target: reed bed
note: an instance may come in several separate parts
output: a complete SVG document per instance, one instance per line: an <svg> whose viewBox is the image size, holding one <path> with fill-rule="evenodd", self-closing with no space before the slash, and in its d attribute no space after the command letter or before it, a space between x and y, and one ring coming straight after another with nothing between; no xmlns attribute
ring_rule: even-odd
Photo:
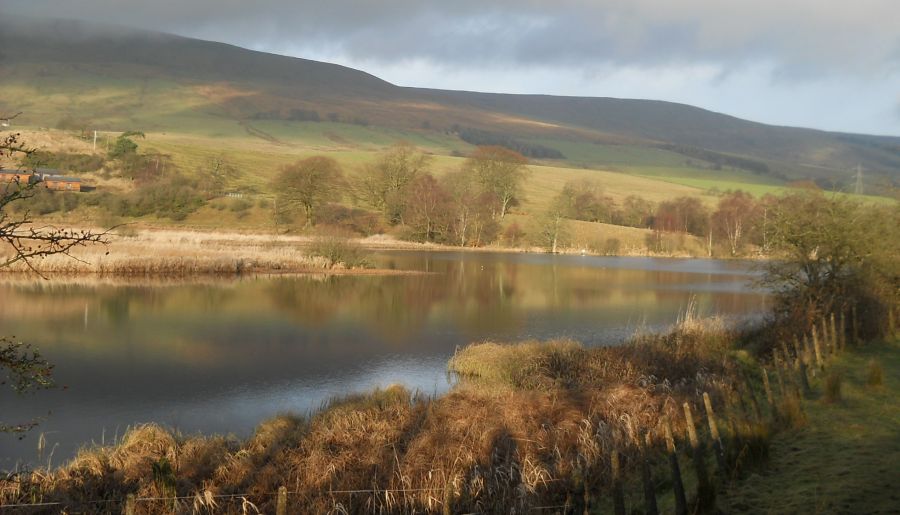
<svg viewBox="0 0 900 515"><path fill-rule="evenodd" d="M314 239L271 235L252 235L232 233L197 233L186 231L128 231L123 235L111 234L109 246L96 245L73 250L71 256L57 254L31 261L30 265L20 262L6 268L3 272L37 272L43 275L94 274L104 276L156 276L233 275L249 273L281 273L338 272L365 269L358 257L349 265L328 256L314 255L309 248Z"/></svg>
<svg viewBox="0 0 900 515"><path fill-rule="evenodd" d="M732 387L740 371L723 342L730 340L722 326L681 323L666 335L643 335L620 347L585 348L573 341L529 342L511 345L480 343L463 348L450 360L449 369L461 379L448 394L432 399L397 386L333 400L308 417L285 415L263 422L249 439L179 435L153 424L134 428L116 445L86 449L60 469L19 472L0 482L0 503L45 501L62 502L71 510L96 509L89 501L122 499L129 493L145 498L182 496L165 505L141 502L136 513L171 512L241 513L250 501L262 512L274 512L275 492L282 486L289 490L288 512L330 513L519 512L535 506L567 506L580 509L600 500L599 491L612 487L611 458L614 454L617 474L635 480L639 473L641 451L646 445L662 449L665 424L682 443L687 427L681 412L684 402L703 410L697 392L709 392L715 406L721 407L735 394ZM748 424L746 430L735 430L733 437L745 437L759 428ZM229 504L222 500L232 494L245 496L244 501Z"/></svg>

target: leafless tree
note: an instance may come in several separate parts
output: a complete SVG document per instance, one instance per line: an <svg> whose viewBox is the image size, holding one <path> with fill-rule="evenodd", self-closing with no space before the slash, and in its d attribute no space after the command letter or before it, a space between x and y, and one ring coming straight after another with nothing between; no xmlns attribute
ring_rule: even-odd
<svg viewBox="0 0 900 515"><path fill-rule="evenodd" d="M402 216L409 200L409 189L416 178L428 171L431 161L430 157L408 142L398 142L385 151L376 162L368 166L355 182L354 198L359 201L383 212L386 221L391 224L403 223Z"/></svg>
<svg viewBox="0 0 900 515"><path fill-rule="evenodd" d="M503 147L495 146L485 146L477 148L467 160L464 166L478 178L484 191L492 193L498 201L496 212L497 217L501 219L505 217L510 207L518 198L521 194L521 186L528 174L528 160L519 153Z"/></svg>
<svg viewBox="0 0 900 515"><path fill-rule="evenodd" d="M302 209L308 227L316 224L315 216L318 209L327 203L339 201L346 183L340 166L334 159L323 156L313 156L282 167L280 172L277 176L274 184L277 191L277 200L280 206L288 213Z"/></svg>

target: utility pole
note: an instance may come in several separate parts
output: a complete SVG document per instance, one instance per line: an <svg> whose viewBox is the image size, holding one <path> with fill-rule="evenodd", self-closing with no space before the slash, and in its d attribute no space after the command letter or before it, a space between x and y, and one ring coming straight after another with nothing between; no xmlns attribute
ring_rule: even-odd
<svg viewBox="0 0 900 515"><path fill-rule="evenodd" d="M859 195L863 195L863 178L862 167L857 164L855 178L856 176L855 194Z"/></svg>
<svg viewBox="0 0 900 515"><path fill-rule="evenodd" d="M97 130L94 130L93 133L93 151L96 152L97 133Z"/></svg>

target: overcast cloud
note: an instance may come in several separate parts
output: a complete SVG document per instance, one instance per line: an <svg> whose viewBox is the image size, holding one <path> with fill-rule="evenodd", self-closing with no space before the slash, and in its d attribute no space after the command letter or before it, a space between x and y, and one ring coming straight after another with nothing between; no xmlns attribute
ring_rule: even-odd
<svg viewBox="0 0 900 515"><path fill-rule="evenodd" d="M893 0L856 0L847 3L828 0L447 0L152 0L3 0L3 11L110 22L230 43L259 50L334 62L359 68L401 85L502 92L647 98L679 101L767 123L900 135L900 2Z"/></svg>

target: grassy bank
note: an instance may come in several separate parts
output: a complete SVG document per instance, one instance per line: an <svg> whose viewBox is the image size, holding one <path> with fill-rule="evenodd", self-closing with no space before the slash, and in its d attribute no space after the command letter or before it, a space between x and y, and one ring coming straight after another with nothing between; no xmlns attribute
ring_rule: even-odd
<svg viewBox="0 0 900 515"><path fill-rule="evenodd" d="M591 348L566 340L509 345L486 342L468 346L453 356L447 367L461 380L449 393L433 399L397 386L333 400L309 416L284 414L262 423L251 437L182 435L152 424L133 428L112 446L84 448L71 462L55 470L20 471L0 480L0 502L12 513L100 512L118 514L131 494L136 513L272 513L281 499L288 512L345 513L490 513L546 507L550 512L626 513L626 509L648 512L651 500L662 513L675 511L776 512L872 512L895 505L889 482L899 448L895 434L900 417L896 400L900 355L898 342L849 348L839 333L818 334L818 359L813 344L785 347L772 361L758 361L736 343L754 333L735 330L718 321L687 317L665 334L638 334L623 346ZM811 384L804 395L801 375ZM9 507L21 503L45 506Z"/></svg>
<svg viewBox="0 0 900 515"><path fill-rule="evenodd" d="M896 491L897 468L900 456L900 340L887 343L871 344L841 355L833 360L828 370L812 383L814 394L803 405L808 422L802 427L779 434L772 441L770 467L729 488L722 497L720 505L725 513L889 513L900 507L900 495ZM826 382L834 383L835 376L840 378L839 396L826 395Z"/></svg>
<svg viewBox="0 0 900 515"><path fill-rule="evenodd" d="M224 436L179 435L153 425L134 428L117 445L85 449L62 469L16 474L4 480L0 489L0 501L7 504L22 502L59 502L73 510L97 509L98 501L120 502L131 492L142 499L180 496L179 501L140 501L138 513L151 513L177 504L176 511L188 513L201 504L213 512L241 512L237 494L270 513L276 500L271 494L283 486L289 490L288 511L323 512L489 512L551 504L582 504L586 492L599 507L609 482L609 450L629 451L632 434L644 434L667 418L678 435L684 431L684 418L678 416L684 401L701 410L695 391L709 391L718 406L725 400L737 368L724 345L731 337L723 326L682 325L666 336L639 338L625 346L587 349L574 342L530 343L515 347L483 344L468 348L452 359L451 368L467 378L446 395L432 399L396 387L334 400L309 417L286 415L262 423L253 436L245 440ZM485 360L488 368L505 371L497 375L476 371L471 364ZM630 475L634 466L623 458L624 468Z"/></svg>

